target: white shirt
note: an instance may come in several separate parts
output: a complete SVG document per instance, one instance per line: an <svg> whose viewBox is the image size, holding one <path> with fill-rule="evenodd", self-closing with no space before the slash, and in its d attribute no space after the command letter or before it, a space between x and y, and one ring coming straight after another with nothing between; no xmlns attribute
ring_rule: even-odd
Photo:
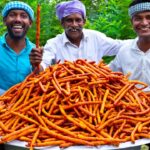
<svg viewBox="0 0 150 150"><path fill-rule="evenodd" d="M148 88L144 89L144 91L150 91L150 48L147 52L144 52L142 51L138 48L137 43L138 38L135 38L137 39L128 42L128 44L127 44L122 47L121 48L119 52L116 56L116 57L109 65L110 68L114 71L119 71L123 72L123 74L131 73L131 75L129 77L130 80L138 80L147 83L149 86Z"/></svg>
<svg viewBox="0 0 150 150"><path fill-rule="evenodd" d="M83 38L80 43L80 45L79 47L71 43L66 36L66 34L64 33L58 35L54 38L51 39L47 41L46 45L44 47L43 59L41 65L42 65L44 69L53 63L59 61L59 59L62 63L64 60L73 61L74 61L80 58L81 59L85 59L93 61L95 61L97 64L101 59L104 55L112 56L110 55L116 55L120 47L121 47L124 42L120 40L115 40L108 37L106 37L106 35L100 32L96 31L93 30L83 29Z"/></svg>

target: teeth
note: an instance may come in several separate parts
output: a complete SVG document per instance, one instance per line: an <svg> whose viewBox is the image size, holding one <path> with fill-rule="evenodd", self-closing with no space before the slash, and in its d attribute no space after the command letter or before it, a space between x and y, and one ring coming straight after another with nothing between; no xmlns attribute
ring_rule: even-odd
<svg viewBox="0 0 150 150"><path fill-rule="evenodd" d="M73 32L76 32L78 30L76 29L72 29Z"/></svg>
<svg viewBox="0 0 150 150"><path fill-rule="evenodd" d="M148 27L144 27L140 29L144 30L149 30L150 28Z"/></svg>
<svg viewBox="0 0 150 150"><path fill-rule="evenodd" d="M13 28L18 29L22 29L22 26L20 25L14 25Z"/></svg>

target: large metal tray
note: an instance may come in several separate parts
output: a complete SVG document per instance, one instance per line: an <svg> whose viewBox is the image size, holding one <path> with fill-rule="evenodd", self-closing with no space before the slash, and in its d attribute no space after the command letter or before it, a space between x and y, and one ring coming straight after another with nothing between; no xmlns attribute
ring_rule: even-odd
<svg viewBox="0 0 150 150"><path fill-rule="evenodd" d="M58 146L50 147L40 147L40 148L38 147L34 149L40 150L38 149L43 150L140 150L141 145L150 143L150 139L139 139L141 140L136 140L135 143L128 142L122 143L119 145L119 147L108 145L99 146L95 147L85 146L73 146L63 149L59 148ZM4 148L5 146L5 150L26 150L30 149L25 146L28 143L24 142L15 140L16 141L8 142L10 143L5 143Z"/></svg>

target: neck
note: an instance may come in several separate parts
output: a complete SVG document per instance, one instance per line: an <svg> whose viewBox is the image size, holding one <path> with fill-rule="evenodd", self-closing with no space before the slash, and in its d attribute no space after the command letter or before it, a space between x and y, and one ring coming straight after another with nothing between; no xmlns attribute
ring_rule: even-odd
<svg viewBox="0 0 150 150"><path fill-rule="evenodd" d="M20 53L20 51L24 48L25 48L26 45L25 38L16 39L12 39L8 34L6 37L6 41L10 48L11 47L16 53Z"/></svg>
<svg viewBox="0 0 150 150"><path fill-rule="evenodd" d="M75 38L72 38L68 36L67 35L66 33L66 35L70 42L75 45L79 47L80 45L81 40L82 40L83 35L82 33L79 37Z"/></svg>
<svg viewBox="0 0 150 150"><path fill-rule="evenodd" d="M73 40L69 39L70 41L70 42L79 47L80 45L81 39Z"/></svg>
<svg viewBox="0 0 150 150"><path fill-rule="evenodd" d="M140 50L142 50L144 52L148 51L150 48L150 38L139 38L139 41L138 39L137 44Z"/></svg>

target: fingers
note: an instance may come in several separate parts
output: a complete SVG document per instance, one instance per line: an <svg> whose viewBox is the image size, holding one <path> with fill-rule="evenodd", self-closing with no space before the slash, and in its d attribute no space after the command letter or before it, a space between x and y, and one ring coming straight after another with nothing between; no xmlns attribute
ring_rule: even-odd
<svg viewBox="0 0 150 150"><path fill-rule="evenodd" d="M33 67L37 66L41 63L43 54L43 47L39 47L41 48L33 48L31 52L29 58L30 56L30 63L31 63Z"/></svg>

